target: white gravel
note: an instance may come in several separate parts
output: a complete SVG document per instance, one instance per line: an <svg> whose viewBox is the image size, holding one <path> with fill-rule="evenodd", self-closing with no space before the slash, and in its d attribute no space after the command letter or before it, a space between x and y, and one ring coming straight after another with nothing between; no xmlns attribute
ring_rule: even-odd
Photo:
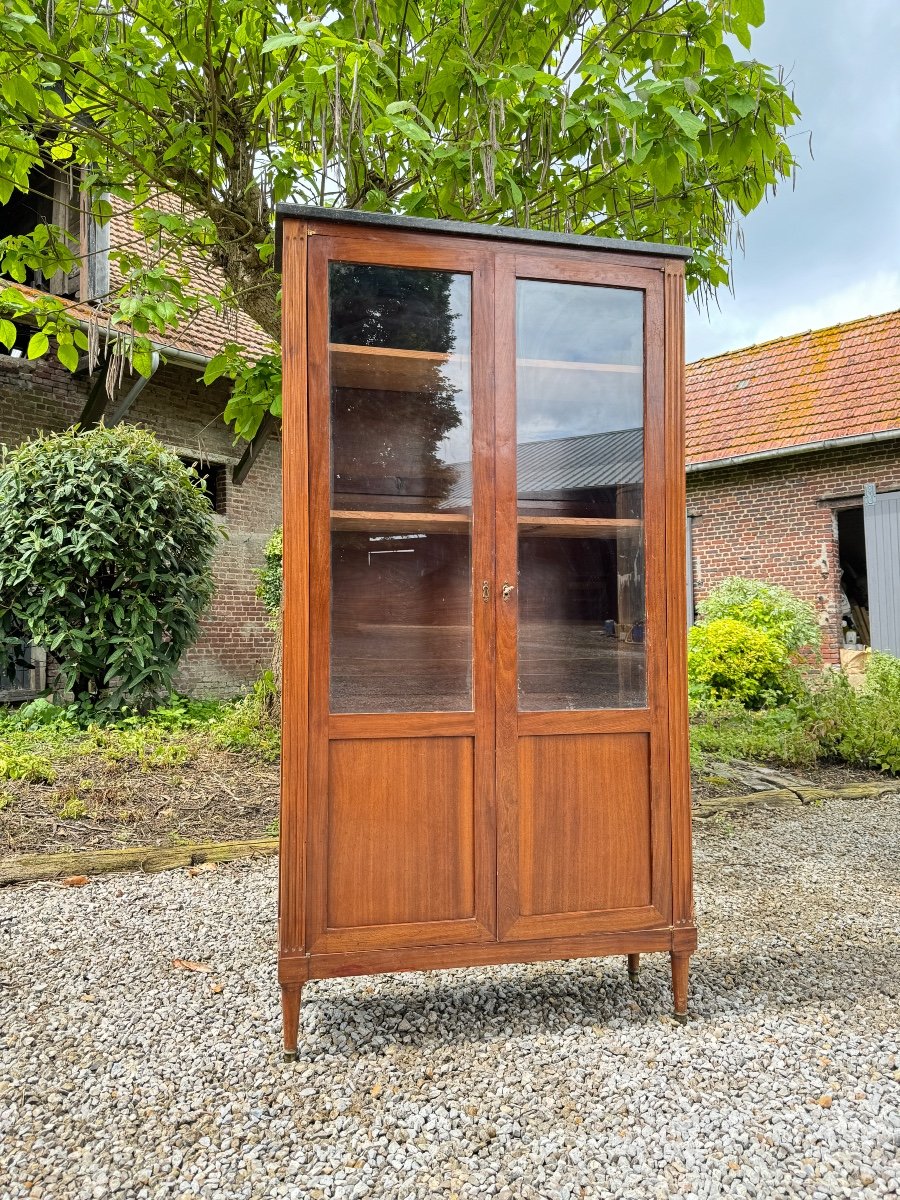
<svg viewBox="0 0 900 1200"><path fill-rule="evenodd" d="M274 961L274 862L250 863L209 873L111 877L74 890L48 885L0 892L0 1197L70 1198L203 1196L221 1198L498 1197L873 1197L900 1192L900 804L891 799L829 802L822 808L759 813L698 831L697 864L701 949L692 962L692 1021L684 1028L669 1020L668 965L664 956L647 956L639 988L629 986L623 959L311 983L305 992L299 1062L281 1063ZM209 963L210 975L172 968L175 957Z"/></svg>

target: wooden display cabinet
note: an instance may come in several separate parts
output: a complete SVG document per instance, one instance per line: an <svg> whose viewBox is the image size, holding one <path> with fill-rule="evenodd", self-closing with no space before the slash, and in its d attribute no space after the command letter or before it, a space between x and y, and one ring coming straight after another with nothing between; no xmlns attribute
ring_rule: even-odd
<svg viewBox="0 0 900 1200"><path fill-rule="evenodd" d="M643 952L670 953L676 1016L686 1015L688 961L697 943L692 901L685 650L685 517L683 424L683 249L349 212L282 207L278 216L283 295L284 646L279 968L287 1056L296 1052L301 988L311 978L623 954L633 976Z"/></svg>

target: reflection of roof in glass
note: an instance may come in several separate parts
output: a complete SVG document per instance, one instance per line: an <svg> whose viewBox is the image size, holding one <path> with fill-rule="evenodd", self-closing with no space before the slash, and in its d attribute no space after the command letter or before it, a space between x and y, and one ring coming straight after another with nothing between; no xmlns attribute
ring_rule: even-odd
<svg viewBox="0 0 900 1200"><path fill-rule="evenodd" d="M519 444L517 448L518 493L523 496L539 493L600 488L641 483L643 476L643 430L636 428ZM471 463L452 464L458 479L440 507L456 507L469 502L471 494Z"/></svg>

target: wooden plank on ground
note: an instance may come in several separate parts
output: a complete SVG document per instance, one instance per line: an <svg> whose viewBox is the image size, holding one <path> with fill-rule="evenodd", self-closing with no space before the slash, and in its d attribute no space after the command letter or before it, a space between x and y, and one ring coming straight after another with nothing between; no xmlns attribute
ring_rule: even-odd
<svg viewBox="0 0 900 1200"><path fill-rule="evenodd" d="M110 850L89 850L17 856L0 860L0 886L60 878L75 875L97 875L120 871L138 871L151 873L208 862L226 862L245 857L276 854L278 849L278 838L263 838L253 840L184 844L172 847L132 847Z"/></svg>

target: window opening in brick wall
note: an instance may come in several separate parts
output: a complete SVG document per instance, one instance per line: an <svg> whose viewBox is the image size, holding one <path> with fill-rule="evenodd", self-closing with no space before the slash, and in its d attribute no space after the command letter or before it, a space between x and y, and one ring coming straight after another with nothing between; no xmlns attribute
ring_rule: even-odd
<svg viewBox="0 0 900 1200"><path fill-rule="evenodd" d="M835 515L837 523L841 597L841 636L845 644L871 645L866 549L863 508L855 506L838 510Z"/></svg>
<svg viewBox="0 0 900 1200"><path fill-rule="evenodd" d="M28 179L28 192L14 190L8 201L0 207L0 230L5 237L31 234L38 226L51 225L63 231L67 244L78 260L70 271L58 270L46 275L39 269L27 269L25 283L40 290L85 302L105 297L109 291L109 224L100 225L93 219L90 197L80 190L85 168L61 166L45 160L32 167Z"/></svg>
<svg viewBox="0 0 900 1200"><path fill-rule="evenodd" d="M41 693L46 688L46 651L29 643L22 643L14 652L11 659L11 664L14 668L14 676L11 680L7 672L5 663L0 664L0 701L5 703L27 700Z"/></svg>
<svg viewBox="0 0 900 1200"><path fill-rule="evenodd" d="M197 484L207 497L214 512L219 515L226 515L226 483L227 469L225 464L196 459L186 456L180 456L184 465L195 470L197 477Z"/></svg>
<svg viewBox="0 0 900 1200"><path fill-rule="evenodd" d="M4 345L0 343L0 354L9 356L15 358L23 358L26 356L28 343L32 335L35 331L35 327L14 322L16 330L16 339L12 347L8 348Z"/></svg>

